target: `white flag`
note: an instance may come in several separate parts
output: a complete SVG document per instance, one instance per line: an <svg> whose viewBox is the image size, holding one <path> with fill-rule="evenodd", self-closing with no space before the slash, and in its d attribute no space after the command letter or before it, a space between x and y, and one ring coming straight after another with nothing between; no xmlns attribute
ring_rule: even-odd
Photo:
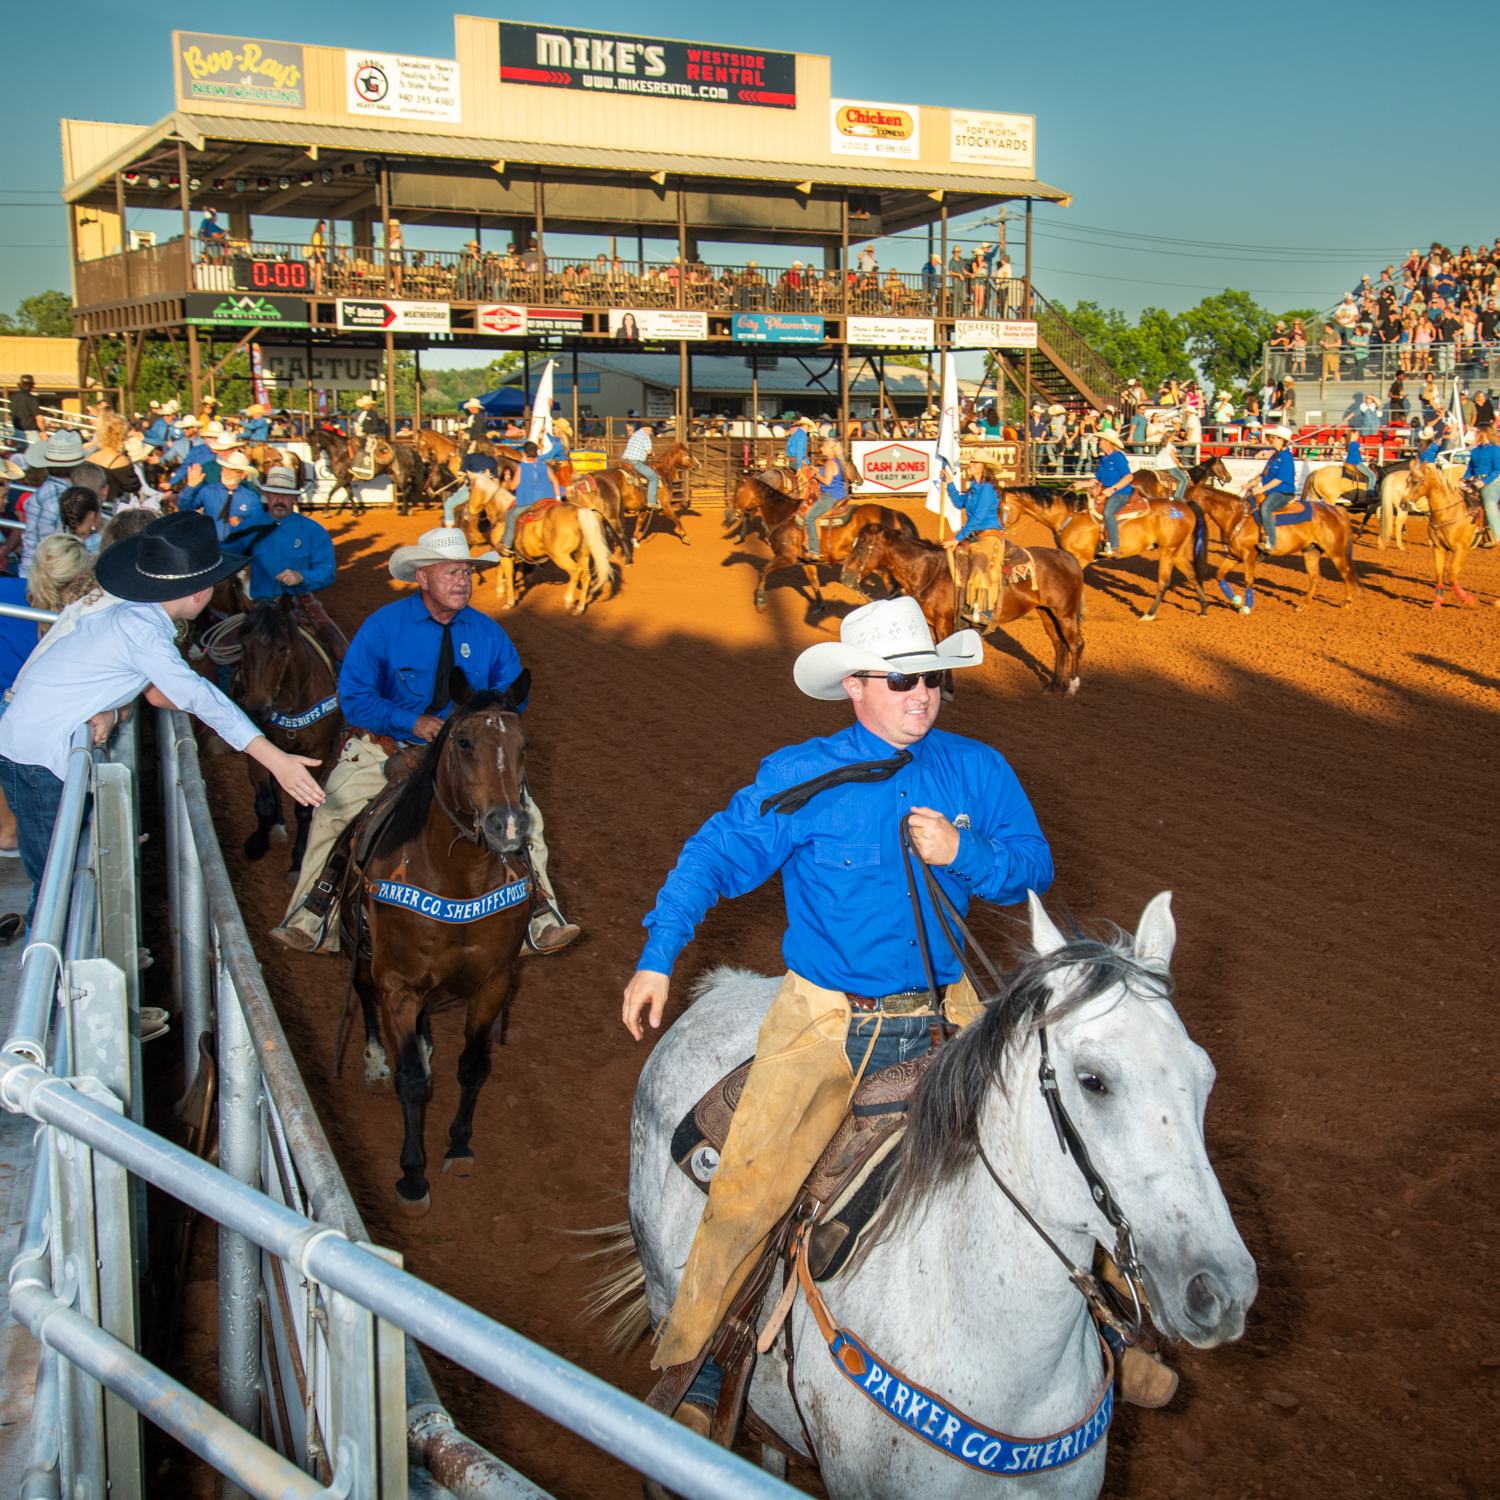
<svg viewBox="0 0 1500 1500"><path fill-rule="evenodd" d="M529 434L529 440L537 445L540 450L545 448L553 433L553 421L551 413L553 402L553 376L555 361L550 359L545 367L532 400L533 412Z"/></svg>
<svg viewBox="0 0 1500 1500"><path fill-rule="evenodd" d="M951 353L943 355L940 422L926 508L939 513L955 531L963 525L963 516L947 496L947 485L957 479L959 470L959 412L954 361Z"/></svg>

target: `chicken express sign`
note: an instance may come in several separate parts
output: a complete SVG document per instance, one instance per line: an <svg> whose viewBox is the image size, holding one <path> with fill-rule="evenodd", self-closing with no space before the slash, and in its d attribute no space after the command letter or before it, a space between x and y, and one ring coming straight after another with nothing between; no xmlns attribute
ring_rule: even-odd
<svg viewBox="0 0 1500 1500"><path fill-rule="evenodd" d="M501 82L609 94L786 109L796 109L796 55L631 35L535 26L501 21L500 26Z"/></svg>

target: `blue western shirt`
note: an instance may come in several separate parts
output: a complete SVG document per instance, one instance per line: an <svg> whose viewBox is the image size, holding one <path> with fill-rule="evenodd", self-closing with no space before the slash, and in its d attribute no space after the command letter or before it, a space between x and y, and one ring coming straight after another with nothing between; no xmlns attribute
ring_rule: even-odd
<svg viewBox="0 0 1500 1500"><path fill-rule="evenodd" d="M1465 473L1465 479L1476 479L1483 485L1500 477L1500 446L1493 443L1485 443L1474 448L1470 455Z"/></svg>
<svg viewBox="0 0 1500 1500"><path fill-rule="evenodd" d="M268 442L270 435L270 422L268 418L260 417L243 419L240 431L243 441L248 444Z"/></svg>
<svg viewBox="0 0 1500 1500"><path fill-rule="evenodd" d="M1004 904L1022 901L1028 888L1045 892L1054 877L1050 849L1014 772L999 753L977 741L934 729L910 749L912 762L885 782L841 785L821 792L791 816L759 812L763 799L840 766L894 756L893 747L857 724L834 735L783 749L763 760L757 779L689 839L644 924L650 934L638 967L667 974L706 912L720 897L746 894L780 871L788 921L782 952L788 967L824 988L873 996L926 987L902 863L898 826L913 805L934 807L952 820L966 814L971 826L959 830L959 852L951 865L933 871L957 910L966 913L971 895ZM940 983L957 981L961 972L936 923L926 891L919 889L935 972Z"/></svg>
<svg viewBox="0 0 1500 1500"><path fill-rule="evenodd" d="M414 724L432 699L443 629L432 617L416 592L370 614L356 633L339 675L339 698L349 724L403 741L415 739ZM455 665L463 669L471 688L505 690L522 670L518 653L500 625L473 607L464 607L451 623Z"/></svg>
<svg viewBox="0 0 1500 1500"><path fill-rule="evenodd" d="M1094 476L1096 480L1105 490L1130 477L1131 471L1126 456L1117 449L1112 449L1099 460Z"/></svg>
<svg viewBox="0 0 1500 1500"><path fill-rule="evenodd" d="M1436 462L1440 452L1440 444L1437 439L1433 439L1419 452L1419 461L1425 464L1431 464Z"/></svg>
<svg viewBox="0 0 1500 1500"><path fill-rule="evenodd" d="M1297 491L1295 463L1292 453L1289 449L1282 449L1274 454L1264 467L1261 478L1269 482L1266 487L1266 494L1282 493L1295 498Z"/></svg>
<svg viewBox="0 0 1500 1500"><path fill-rule="evenodd" d="M51 473L26 500L22 558L19 568L20 576L24 579L30 577L37 547L48 536L63 530L59 502L69 486L69 480Z"/></svg>
<svg viewBox="0 0 1500 1500"><path fill-rule="evenodd" d="M799 426L787 437L785 453L795 468L800 469L808 460L808 437L806 429Z"/></svg>
<svg viewBox="0 0 1500 1500"><path fill-rule="evenodd" d="M198 442L188 447L181 453L173 453L180 445L175 443L162 455L163 463L171 463L175 458L181 461L171 477L171 482L175 484L186 481L189 468L195 464L203 467L206 481L216 482L220 471L215 453L206 443Z"/></svg>
<svg viewBox="0 0 1500 1500"><path fill-rule="evenodd" d="M173 439L173 434L164 418L159 417L150 424L143 435L143 441L148 445L164 449Z"/></svg>
<svg viewBox="0 0 1500 1500"><path fill-rule="evenodd" d="M336 565L332 543L325 529L313 519L292 511L252 545L249 595L254 599L272 598L282 593L314 592L329 587L334 580ZM303 581L291 589L276 581L279 574L289 569L302 573ZM268 515L261 524L271 521Z"/></svg>
<svg viewBox="0 0 1500 1500"><path fill-rule="evenodd" d="M542 459L524 462L518 466L516 489L516 505L525 506L545 498L558 498L557 489L552 476Z"/></svg>
<svg viewBox="0 0 1500 1500"><path fill-rule="evenodd" d="M221 482L205 483L185 488L178 497L178 510L202 510L214 521L221 544L230 541L236 531L247 527L266 523L270 520L257 490L242 481L233 493L232 499L229 491Z"/></svg>
<svg viewBox="0 0 1500 1500"><path fill-rule="evenodd" d="M994 486L987 482L973 483L966 492L962 492L951 481L947 488L949 499L965 513L965 524L957 534L957 541L963 541L980 531L1001 529L998 494Z"/></svg>
<svg viewBox="0 0 1500 1500"><path fill-rule="evenodd" d="M569 454L560 437L554 433L544 446L539 445L539 459L544 462L566 462L569 458Z"/></svg>
<svg viewBox="0 0 1500 1500"><path fill-rule="evenodd" d="M474 453L466 455L462 458L460 465L461 473L481 473L498 474L498 462L496 458L490 455Z"/></svg>
<svg viewBox="0 0 1500 1500"><path fill-rule="evenodd" d="M1357 467L1364 463L1362 451L1357 436L1351 435L1344 462L1348 465Z"/></svg>

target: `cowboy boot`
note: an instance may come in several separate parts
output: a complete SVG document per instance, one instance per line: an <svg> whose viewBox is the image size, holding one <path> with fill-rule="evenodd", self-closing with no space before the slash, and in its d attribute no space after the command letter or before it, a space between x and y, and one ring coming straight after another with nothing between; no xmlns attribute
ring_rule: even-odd
<svg viewBox="0 0 1500 1500"><path fill-rule="evenodd" d="M1139 1347L1127 1346L1119 1358L1119 1388L1122 1399L1131 1404L1150 1409L1165 1407L1173 1399L1179 1384L1179 1376L1157 1357L1147 1353Z"/></svg>
<svg viewBox="0 0 1500 1500"><path fill-rule="evenodd" d="M693 1402L684 1400L673 1414L673 1420L683 1425L701 1437L709 1439L712 1415L706 1408ZM678 1493L669 1489L657 1480L642 1476L642 1491L647 1500L682 1500Z"/></svg>

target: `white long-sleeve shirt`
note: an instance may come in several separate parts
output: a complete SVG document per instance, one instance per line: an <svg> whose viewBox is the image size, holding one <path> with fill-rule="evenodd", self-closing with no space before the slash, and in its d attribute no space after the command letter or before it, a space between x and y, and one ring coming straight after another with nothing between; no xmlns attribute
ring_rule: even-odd
<svg viewBox="0 0 1500 1500"><path fill-rule="evenodd" d="M0 755L15 763L44 766L60 779L65 776L71 737L78 726L99 712L128 704L152 683L177 707L194 713L237 750L243 750L262 732L214 686L187 665L176 648L174 623L160 604L120 602L84 615L67 636L49 647L45 638L18 675L9 706L0 720Z"/></svg>

